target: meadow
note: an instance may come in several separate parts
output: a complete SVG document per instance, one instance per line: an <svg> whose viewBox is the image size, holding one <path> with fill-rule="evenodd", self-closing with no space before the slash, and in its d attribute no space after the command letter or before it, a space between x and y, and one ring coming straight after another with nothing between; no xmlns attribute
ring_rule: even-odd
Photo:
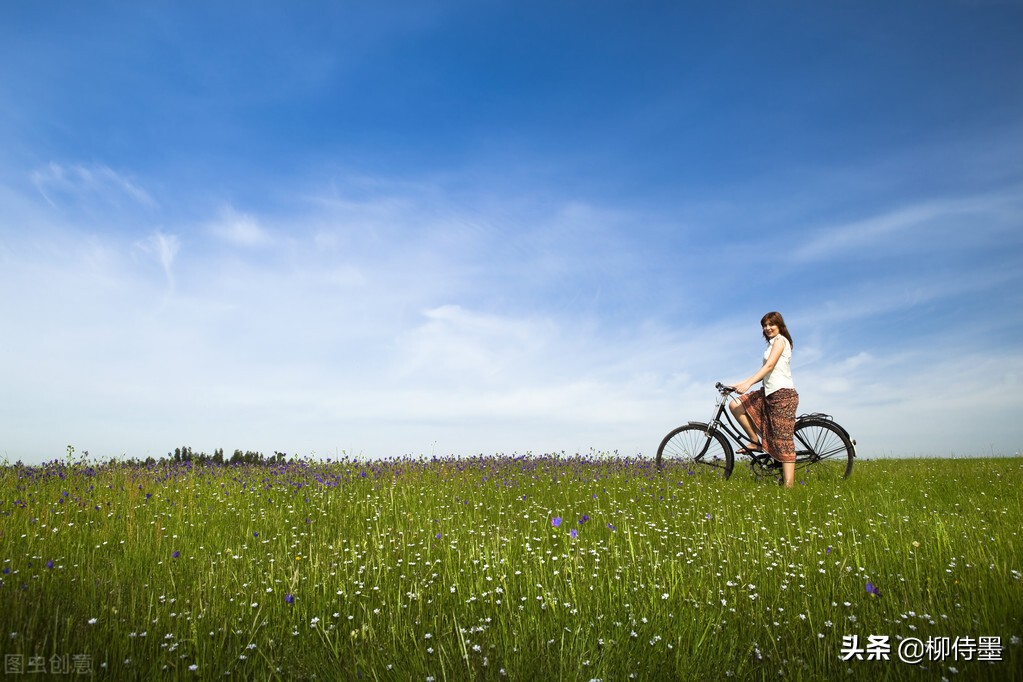
<svg viewBox="0 0 1023 682"><path fill-rule="evenodd" d="M165 461L150 465L56 461L40 466L5 465L0 470L0 630L6 677L134 679L517 680L702 680L706 679L999 680L1023 678L1023 541L1023 459L934 459L858 461L848 481L802 481L789 491L750 475L739 463L730 481L677 466L658 471L649 459L592 454L283 462L222 466Z"/></svg>

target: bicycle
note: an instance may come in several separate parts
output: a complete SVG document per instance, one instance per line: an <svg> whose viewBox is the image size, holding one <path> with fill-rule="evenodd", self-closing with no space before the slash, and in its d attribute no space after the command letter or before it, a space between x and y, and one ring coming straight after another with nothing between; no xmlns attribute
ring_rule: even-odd
<svg viewBox="0 0 1023 682"><path fill-rule="evenodd" d="M727 480L731 475L734 467L734 454L730 439L742 448L742 441L748 439L726 408L728 396L736 390L719 382L715 386L718 392L714 417L708 423L691 421L669 432L660 443L656 456L656 467L661 470L670 463L677 462L685 466L690 474L696 473L698 465L717 471ZM844 479L850 476L856 454L856 442L843 427L825 413L811 413L797 417L794 430L797 479ZM776 476L781 473L781 465L764 451L748 454L750 467L755 477Z"/></svg>

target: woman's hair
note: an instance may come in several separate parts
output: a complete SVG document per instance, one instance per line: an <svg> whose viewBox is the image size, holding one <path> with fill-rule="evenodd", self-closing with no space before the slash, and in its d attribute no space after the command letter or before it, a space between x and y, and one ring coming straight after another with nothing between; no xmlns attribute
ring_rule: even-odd
<svg viewBox="0 0 1023 682"><path fill-rule="evenodd" d="M786 326L782 316L779 312L773 311L764 315L761 320L761 325L762 327L770 323L778 327L779 334L783 336L788 340L790 347L794 347L791 335ZM769 340L765 333L765 340Z"/></svg>

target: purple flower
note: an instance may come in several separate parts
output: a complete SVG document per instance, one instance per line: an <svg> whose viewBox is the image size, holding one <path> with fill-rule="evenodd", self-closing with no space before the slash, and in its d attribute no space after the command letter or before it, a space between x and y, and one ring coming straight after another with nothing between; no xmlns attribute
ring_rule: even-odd
<svg viewBox="0 0 1023 682"><path fill-rule="evenodd" d="M866 591L870 594L876 596L882 596L879 590L873 583L868 581L866 584Z"/></svg>
<svg viewBox="0 0 1023 682"><path fill-rule="evenodd" d="M830 554L832 552L832 548L833 547L829 546L825 549L826 554Z"/></svg>
<svg viewBox="0 0 1023 682"><path fill-rule="evenodd" d="M607 525L608 529L609 529L612 531L616 531L616 526L609 522Z"/></svg>
<svg viewBox="0 0 1023 682"><path fill-rule="evenodd" d="M254 538L258 538L259 536L259 532L253 532L253 536Z"/></svg>
<svg viewBox="0 0 1023 682"><path fill-rule="evenodd" d="M562 521L562 517L558 516L552 518L551 523L554 528L560 527Z"/></svg>
<svg viewBox="0 0 1023 682"><path fill-rule="evenodd" d="M48 562L47 560L46 567L49 569L53 569L54 567L54 562L51 560L49 560Z"/></svg>
<svg viewBox="0 0 1023 682"><path fill-rule="evenodd" d="M291 593L287 593L284 598L285 603L288 604L293 604L295 599L294 595Z"/></svg>
<svg viewBox="0 0 1023 682"><path fill-rule="evenodd" d="M172 554L172 558L177 559L180 557L180 552L178 551L174 551Z"/></svg>
<svg viewBox="0 0 1023 682"><path fill-rule="evenodd" d="M577 522L581 525L587 522L590 518L589 516L584 514Z"/></svg>
<svg viewBox="0 0 1023 682"><path fill-rule="evenodd" d="M707 512L705 518L708 520L713 520L713 518L712 514L708 513Z"/></svg>
<svg viewBox="0 0 1023 682"><path fill-rule="evenodd" d="M578 532L574 527L570 532L570 536L574 539L578 537Z"/></svg>

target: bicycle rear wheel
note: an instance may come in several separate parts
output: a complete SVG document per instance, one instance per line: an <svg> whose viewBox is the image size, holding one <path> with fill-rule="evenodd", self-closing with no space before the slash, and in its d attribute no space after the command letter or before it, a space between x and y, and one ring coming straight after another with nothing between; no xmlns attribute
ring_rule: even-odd
<svg viewBox="0 0 1023 682"><path fill-rule="evenodd" d="M659 470L676 465L685 466L690 473L702 471L719 475L726 479L731 475L734 464L734 456L731 447L719 432L709 432L707 425L691 423L675 429L666 435L658 447L656 458L656 464Z"/></svg>
<svg viewBox="0 0 1023 682"><path fill-rule="evenodd" d="M797 478L820 480L836 480L848 478L852 471L855 452L853 442L842 428L830 420L818 417L808 417L797 420L794 431L795 447L797 458Z"/></svg>

